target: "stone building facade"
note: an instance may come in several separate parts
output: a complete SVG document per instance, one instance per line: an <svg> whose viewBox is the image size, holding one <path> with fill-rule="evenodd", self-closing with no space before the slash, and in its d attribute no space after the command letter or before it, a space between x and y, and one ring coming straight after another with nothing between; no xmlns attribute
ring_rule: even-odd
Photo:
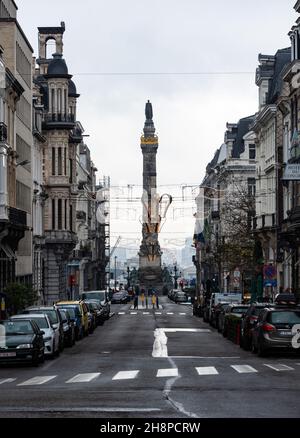
<svg viewBox="0 0 300 438"><path fill-rule="evenodd" d="M1 148L0 227L0 293L10 283L17 281L27 284L32 284L32 233L31 229L32 217L32 146L33 142L32 129L32 58L33 50L17 20L17 6L13 0L0 0L0 17L1 65L3 87L1 93L0 117L1 127Z"/></svg>

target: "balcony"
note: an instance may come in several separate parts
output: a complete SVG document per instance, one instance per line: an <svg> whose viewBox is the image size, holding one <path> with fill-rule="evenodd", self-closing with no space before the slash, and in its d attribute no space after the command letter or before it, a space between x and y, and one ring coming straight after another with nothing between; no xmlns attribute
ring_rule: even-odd
<svg viewBox="0 0 300 438"><path fill-rule="evenodd" d="M258 216L254 218L253 219L253 230L259 231L262 230L271 229L276 227L276 215L275 213L273 214L269 214Z"/></svg>
<svg viewBox="0 0 300 438"><path fill-rule="evenodd" d="M76 234L73 232L65 230L54 230L50 231L46 231L45 234L46 240L46 244L52 244L71 245L76 245L78 241Z"/></svg>
<svg viewBox="0 0 300 438"><path fill-rule="evenodd" d="M8 138L7 137L7 128L6 123L5 125L2 121L0 124L0 143L6 143Z"/></svg>
<svg viewBox="0 0 300 438"><path fill-rule="evenodd" d="M297 206L293 209L289 211L288 212L288 218L289 228L300 228L300 205L298 206Z"/></svg>
<svg viewBox="0 0 300 438"><path fill-rule="evenodd" d="M9 222L13 225L15 225L26 228L27 226L27 214L26 212L15 208L9 207L8 210Z"/></svg>
<svg viewBox="0 0 300 438"><path fill-rule="evenodd" d="M75 119L74 115L70 114L48 114L44 116L43 127L43 128L47 130L54 129L66 129L70 130L74 129L75 125Z"/></svg>

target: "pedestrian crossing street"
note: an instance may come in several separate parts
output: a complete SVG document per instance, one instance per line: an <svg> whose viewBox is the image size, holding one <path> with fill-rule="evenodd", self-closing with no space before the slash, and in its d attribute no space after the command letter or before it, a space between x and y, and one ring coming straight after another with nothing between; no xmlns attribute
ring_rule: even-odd
<svg viewBox="0 0 300 438"><path fill-rule="evenodd" d="M211 366L206 366L194 367L194 377L204 378L206 376L221 376L229 372L235 373L239 375L246 374L264 374L267 372L274 372L281 373L289 372L291 373L300 370L300 363L294 363L290 365L275 363L262 364L256 368L247 364L229 365L225 367ZM59 381L68 385L93 383L98 380L101 384L101 378L105 375L99 372L97 373L90 373L78 374L62 381L59 375L37 376L31 378L24 381L13 377L0 379L0 386L2 387L14 385L18 387L33 387L56 383L54 381ZM169 378L184 377L186 372L186 377L191 377L190 371L185 368L181 371L177 368L164 368L153 370L152 376L158 379ZM113 382L120 381L141 380L141 383L145 377L145 372L141 370L129 370L125 371L119 371L108 378Z"/></svg>

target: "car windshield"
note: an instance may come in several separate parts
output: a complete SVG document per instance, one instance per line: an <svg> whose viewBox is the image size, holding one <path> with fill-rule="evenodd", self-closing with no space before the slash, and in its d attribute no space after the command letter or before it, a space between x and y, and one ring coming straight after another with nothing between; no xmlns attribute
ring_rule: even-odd
<svg viewBox="0 0 300 438"><path fill-rule="evenodd" d="M3 326L5 330L5 335L8 336L12 336L26 334L34 334L34 331L30 321L22 320L18 321L5 321L1 323L0 322L0 326Z"/></svg>
<svg viewBox="0 0 300 438"><path fill-rule="evenodd" d="M52 324L57 324L58 322L58 318L56 310L48 309L35 309L29 312L32 313L43 313L47 315L48 316L51 323Z"/></svg>
<svg viewBox="0 0 300 438"><path fill-rule="evenodd" d="M60 308L60 310L65 311L67 311L69 314L70 318L75 318L75 309L71 307L69 307L66 309Z"/></svg>
<svg viewBox="0 0 300 438"><path fill-rule="evenodd" d="M85 299L96 299L102 301L104 301L106 298L106 292L104 291L100 291L98 292L86 292L82 294L82 298Z"/></svg>
<svg viewBox="0 0 300 438"><path fill-rule="evenodd" d="M270 313L269 318L269 322L275 324L282 324L280 323L289 324L300 324L300 311L287 311L277 312L275 311Z"/></svg>
<svg viewBox="0 0 300 438"><path fill-rule="evenodd" d="M47 319L44 317L30 317L30 319L35 321L40 329L45 329L49 328L49 325Z"/></svg>

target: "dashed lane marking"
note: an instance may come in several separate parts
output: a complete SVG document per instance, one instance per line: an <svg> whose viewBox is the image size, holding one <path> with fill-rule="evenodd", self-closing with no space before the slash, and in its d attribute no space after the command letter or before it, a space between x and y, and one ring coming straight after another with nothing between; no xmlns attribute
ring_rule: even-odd
<svg viewBox="0 0 300 438"><path fill-rule="evenodd" d="M100 376L101 373L87 373L83 374L79 374L70 379L71 380L66 381L66 383L83 383L90 382Z"/></svg>
<svg viewBox="0 0 300 438"><path fill-rule="evenodd" d="M232 368L236 371L241 374L246 373L257 373L258 371L254 368L248 365L231 365L231 369Z"/></svg>
<svg viewBox="0 0 300 438"><path fill-rule="evenodd" d="M205 375L218 375L219 373L215 367L196 367L196 370L198 374L202 376Z"/></svg>
<svg viewBox="0 0 300 438"><path fill-rule="evenodd" d="M16 386L29 386L42 385L56 378L58 376L38 376L33 378L32 378L23 382Z"/></svg>
<svg viewBox="0 0 300 438"><path fill-rule="evenodd" d="M118 315L125 315L127 313L123 312L118 312Z"/></svg>
<svg viewBox="0 0 300 438"><path fill-rule="evenodd" d="M130 312L131 315L137 315L137 312Z"/></svg>
<svg viewBox="0 0 300 438"><path fill-rule="evenodd" d="M179 376L178 369L176 368L172 368L170 369L159 369L157 372L156 378L157 377L159 378L164 377L177 377Z"/></svg>
<svg viewBox="0 0 300 438"><path fill-rule="evenodd" d="M139 370L134 370L132 371L121 371L116 374L113 378L112 380L126 380L135 379L139 373Z"/></svg>
<svg viewBox="0 0 300 438"><path fill-rule="evenodd" d="M275 364L270 365L272 364L264 364L265 366L270 368L274 370L279 372L280 371L290 371L295 369L286 365L280 364L273 365Z"/></svg>

